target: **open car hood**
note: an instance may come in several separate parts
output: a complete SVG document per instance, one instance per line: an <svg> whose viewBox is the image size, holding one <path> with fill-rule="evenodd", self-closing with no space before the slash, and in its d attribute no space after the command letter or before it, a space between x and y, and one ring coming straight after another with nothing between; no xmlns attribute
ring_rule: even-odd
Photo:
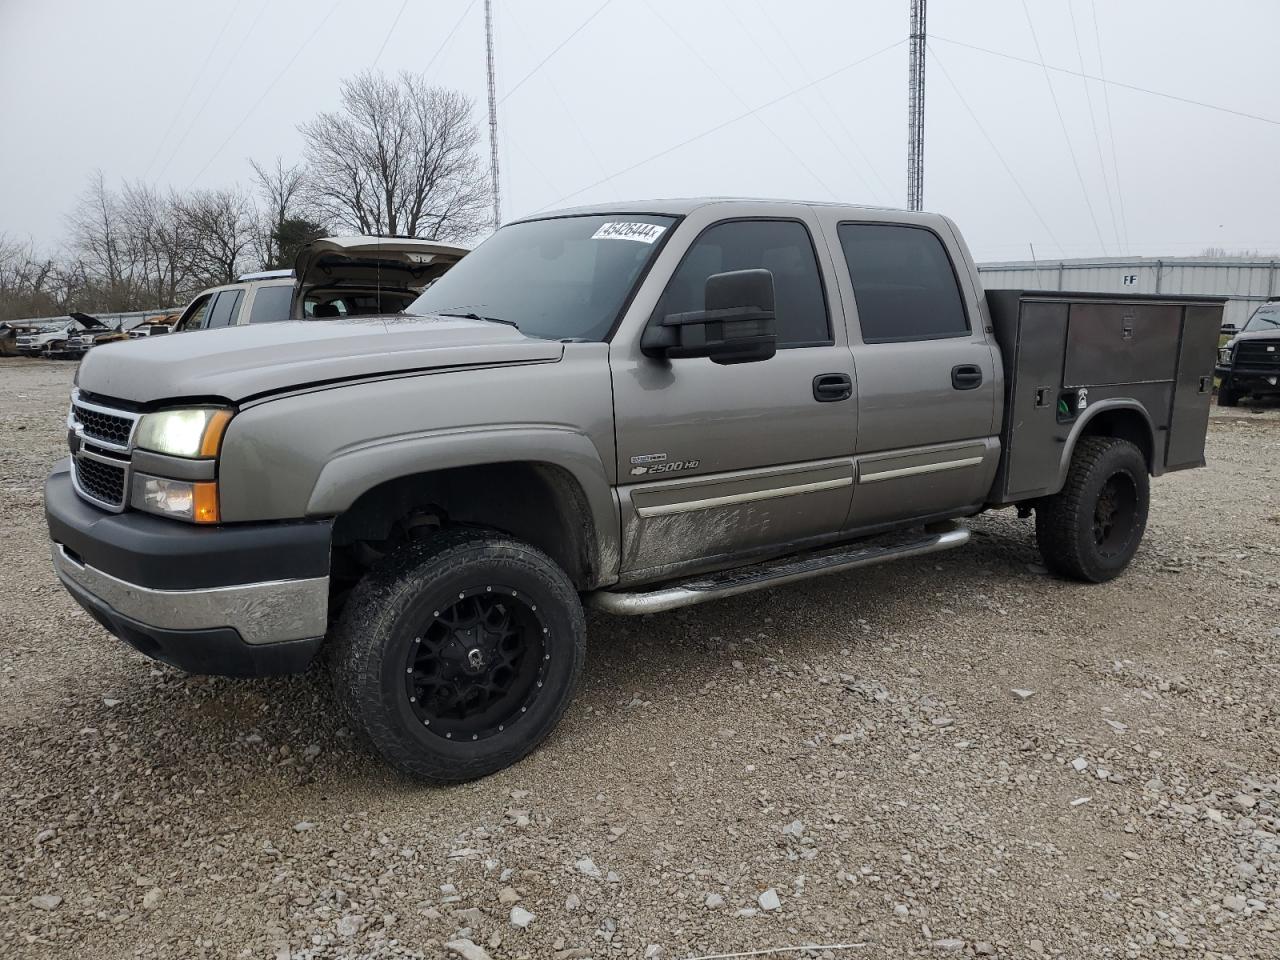
<svg viewBox="0 0 1280 960"><path fill-rule="evenodd" d="M346 286L375 287L420 291L469 253L468 248L419 239L355 236L323 238L307 244L296 258L294 272L298 291L303 294L316 287Z"/></svg>
<svg viewBox="0 0 1280 960"><path fill-rule="evenodd" d="M106 330L111 328L106 324L94 316L83 313L74 312L68 315L82 327L87 330L100 329Z"/></svg>

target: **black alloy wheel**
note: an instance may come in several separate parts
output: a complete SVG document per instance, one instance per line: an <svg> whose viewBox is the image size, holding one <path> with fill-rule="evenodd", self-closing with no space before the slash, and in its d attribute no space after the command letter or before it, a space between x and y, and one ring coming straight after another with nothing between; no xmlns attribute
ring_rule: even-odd
<svg viewBox="0 0 1280 960"><path fill-rule="evenodd" d="M504 732L507 726L519 719L541 687L549 653L543 640L549 629L538 615L537 604L508 587L488 585L461 592L453 605L432 612L430 623L415 637L407 659L406 693L413 713L432 733L447 739L479 740Z"/></svg>
<svg viewBox="0 0 1280 960"><path fill-rule="evenodd" d="M572 699L585 659L585 623L577 590L565 572L537 548L497 531L460 527L445 529L395 552L370 571L352 590L330 640L335 690L356 727L389 764L413 778L439 784L468 781L511 765L537 747L556 726Z"/></svg>

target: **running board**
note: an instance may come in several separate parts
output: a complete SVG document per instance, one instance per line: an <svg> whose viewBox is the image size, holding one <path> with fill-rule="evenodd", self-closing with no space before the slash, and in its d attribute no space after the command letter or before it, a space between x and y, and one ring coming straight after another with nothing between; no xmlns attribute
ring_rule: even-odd
<svg viewBox="0 0 1280 960"><path fill-rule="evenodd" d="M943 531L919 533L894 541L848 546L833 551L829 549L707 575L697 579L648 591L597 591L584 597L589 606L614 614L633 615L656 613L763 589L780 586L823 575L959 547L970 539L970 531L963 527L953 526Z"/></svg>

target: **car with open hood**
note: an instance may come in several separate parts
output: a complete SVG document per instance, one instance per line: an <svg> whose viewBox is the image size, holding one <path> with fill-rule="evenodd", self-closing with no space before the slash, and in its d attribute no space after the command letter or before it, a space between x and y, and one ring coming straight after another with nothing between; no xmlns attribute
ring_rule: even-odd
<svg viewBox="0 0 1280 960"><path fill-rule="evenodd" d="M105 322L96 317L82 313L71 313L72 318L78 321L83 329L79 332L69 337L58 351L51 355L55 358L80 358L92 348L108 343L128 340L128 335L119 322Z"/></svg>
<svg viewBox="0 0 1280 960"><path fill-rule="evenodd" d="M74 313L66 317L36 325L18 335L16 345L18 353L27 356L37 356L56 359L78 356L71 343L84 333L107 333L111 328L95 317L82 313Z"/></svg>
<svg viewBox="0 0 1280 960"><path fill-rule="evenodd" d="M297 319L325 319L398 313L415 300L421 292L469 252L468 248L415 238L357 236L321 238L303 247L292 270L269 270L242 275L236 282L207 289L192 300L174 327L174 333Z"/></svg>

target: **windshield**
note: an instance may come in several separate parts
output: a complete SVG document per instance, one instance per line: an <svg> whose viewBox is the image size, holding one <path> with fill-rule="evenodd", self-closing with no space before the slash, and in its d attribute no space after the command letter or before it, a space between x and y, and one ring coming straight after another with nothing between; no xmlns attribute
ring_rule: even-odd
<svg viewBox="0 0 1280 960"><path fill-rule="evenodd" d="M1242 332L1250 332L1271 331L1280 328L1280 306L1263 306L1257 310L1243 328Z"/></svg>
<svg viewBox="0 0 1280 960"><path fill-rule="evenodd" d="M502 228L442 276L407 308L407 313L475 315L515 325L526 335L543 338L600 341L607 337L623 305L675 219L671 217L619 214L559 218L517 223Z"/></svg>

